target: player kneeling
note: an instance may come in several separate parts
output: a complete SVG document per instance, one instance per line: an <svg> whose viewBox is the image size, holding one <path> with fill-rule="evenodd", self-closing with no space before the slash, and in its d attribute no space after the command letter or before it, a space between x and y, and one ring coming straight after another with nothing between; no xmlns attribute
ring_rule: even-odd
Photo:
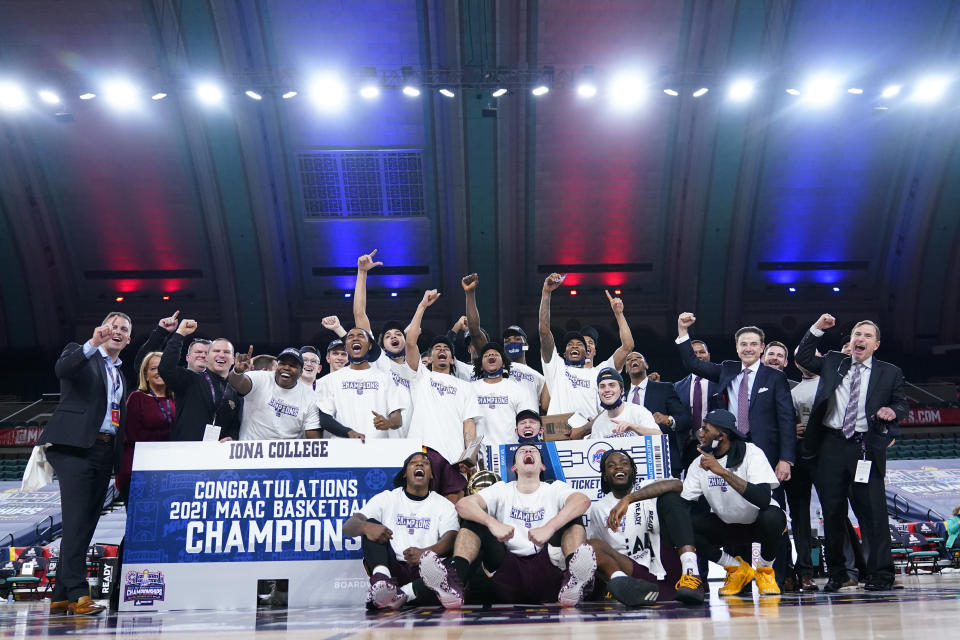
<svg viewBox="0 0 960 640"><path fill-rule="evenodd" d="M446 555L451 551L459 527L456 511L452 503L442 496L428 489L433 474L430 461L426 454L417 452L407 458L401 470L394 479L395 489L381 492L375 496L349 518L343 529L345 537L361 536L363 560L371 579L367 602L368 609L397 609L405 604L436 605L437 601L432 591L424 587L421 577L422 561L427 554Z"/></svg>
<svg viewBox="0 0 960 640"><path fill-rule="evenodd" d="M591 586L596 568L596 558L593 550L585 541L585 531L580 519L590 505L590 498L560 481L542 482L544 467L537 445L523 444L515 451L513 469L519 479L508 483L498 482L458 501L456 508L464 523L456 539L453 556L448 563L429 551L421 559L421 575L425 584L436 593L444 607L455 610L464 604L464 585L469 582L472 564L479 559L484 570L490 578L497 599L505 603L545 603L559 601L564 606L576 606Z"/></svg>
<svg viewBox="0 0 960 640"><path fill-rule="evenodd" d="M755 578L760 595L775 595L780 593L772 568L778 544L786 525L786 515L771 493L780 483L761 448L745 440L745 436L737 429L735 415L719 408L705 415L699 435L701 455L689 466L683 485L682 498L695 502L703 495L710 507L710 512L697 512L692 515L695 540L702 557L722 565L727 573L725 582L719 591L719 595L736 595ZM733 557L721 548L760 542L760 559L756 571L740 557Z"/></svg>
<svg viewBox="0 0 960 640"><path fill-rule="evenodd" d="M601 489L605 495L588 509L588 538L597 555L598 573L607 582L607 589L612 596L625 605L636 606L672 599L689 604L702 604L704 600L704 583L698 572L693 529L687 507L680 495L682 484L678 479L648 480L632 493L637 474L636 464L626 451L609 449L601 459Z"/></svg>

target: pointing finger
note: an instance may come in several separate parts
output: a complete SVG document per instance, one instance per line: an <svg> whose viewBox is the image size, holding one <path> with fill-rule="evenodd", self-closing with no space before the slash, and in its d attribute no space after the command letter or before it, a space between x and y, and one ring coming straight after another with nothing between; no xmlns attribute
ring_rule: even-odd
<svg viewBox="0 0 960 640"><path fill-rule="evenodd" d="M375 249L373 249L368 255L371 259L371 261L373 257L377 252L379 250Z"/></svg>
<svg viewBox="0 0 960 640"><path fill-rule="evenodd" d="M613 300L612 296L611 295L608 290L604 290L605 293L608 299L608 301L612 302Z"/></svg>
<svg viewBox="0 0 960 640"><path fill-rule="evenodd" d="M254 349L253 345L250 345L248 351L247 356L252 358Z"/></svg>

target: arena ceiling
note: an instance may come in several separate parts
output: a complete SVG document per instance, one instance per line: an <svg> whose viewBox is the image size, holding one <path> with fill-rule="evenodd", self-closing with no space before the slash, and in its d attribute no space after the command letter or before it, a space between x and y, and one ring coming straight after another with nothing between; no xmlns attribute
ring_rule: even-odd
<svg viewBox="0 0 960 640"><path fill-rule="evenodd" d="M612 323L602 289L621 289L629 319L640 335L670 337L679 311L695 311L700 335L726 335L747 322L793 337L825 310L846 321L873 316L907 353L960 342L960 154L957 147L959 81L938 102L916 102L910 93L925 74L960 79L960 4L946 0L845 2L828 1L562 0L5 0L0 6L0 79L24 87L29 105L0 115L0 348L61 344L82 334L114 306L130 312L141 331L174 309L197 319L207 332L270 345L321 339L321 317L336 312L348 325L356 257L377 247L386 268L371 276L370 315L377 322L410 317L425 287L445 293L425 323L439 330L462 313L461 275L480 272L482 322L494 328L519 320L534 333L541 280L553 269L571 273L554 305L554 323ZM309 97L312 78L332 70L349 84L346 108L323 110ZM131 79L141 93L139 108L123 112L108 107L102 85L118 75ZM620 73L636 73L648 93L634 108L616 109L609 84ZM840 90L833 104L812 106L803 82L817 74L833 74ZM201 106L193 91L198 82L216 82L225 92L220 106ZM384 83L379 98L367 101L355 94L359 79L373 72ZM403 96L397 80L406 66L423 83L420 97ZM726 91L738 77L756 82L752 98L734 103ZM551 91L538 99L529 92L546 66L553 70ZM600 92L591 100L577 95L590 66ZM52 107L35 98L42 87L56 91L63 101ZM320 191L332 166L341 191ZM885 100L879 93L890 84L903 84L902 95ZM499 99L489 95L499 81L511 90ZM436 90L447 81L455 95L447 99Z"/></svg>

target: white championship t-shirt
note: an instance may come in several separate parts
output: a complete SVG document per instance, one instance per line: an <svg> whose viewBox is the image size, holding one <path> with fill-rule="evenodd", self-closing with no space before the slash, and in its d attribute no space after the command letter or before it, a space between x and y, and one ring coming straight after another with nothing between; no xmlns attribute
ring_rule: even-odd
<svg viewBox="0 0 960 640"><path fill-rule="evenodd" d="M522 410L528 409L536 411L535 405L529 405L527 395L519 385L509 378L502 378L497 383L489 383L484 380L478 380L471 383L476 396L480 414L477 420L477 434L484 436L484 444L506 444L518 442L516 431L516 415Z"/></svg>
<svg viewBox="0 0 960 640"><path fill-rule="evenodd" d="M390 438L407 438L409 430L412 413L411 384L415 374L404 361L398 363L390 359L385 351L381 351L380 357L375 361L374 366L389 375L398 390L407 409L402 412L402 426L398 429L389 431Z"/></svg>
<svg viewBox="0 0 960 640"><path fill-rule="evenodd" d="M372 439L389 439L391 430L378 430L373 426L374 411L387 418L393 410L408 410L408 404L389 375L377 368L372 366L366 369L354 369L348 366L323 378L318 386L318 403L321 410L332 416L343 425Z"/></svg>
<svg viewBox="0 0 960 640"><path fill-rule="evenodd" d="M631 504L621 521L619 529L615 532L607 528L607 519L619 500L611 491L601 499L592 503L587 512L588 521L587 532L587 539L599 539L608 543L613 549L645 567L660 580L667 574L660 560L660 533L656 498L636 502ZM638 488L658 481L654 479L642 481Z"/></svg>
<svg viewBox="0 0 960 640"><path fill-rule="evenodd" d="M510 378L517 382L528 396L527 403L529 404L539 412L541 394L545 384L545 379L543 375L528 365L523 363L513 362L510 366Z"/></svg>
<svg viewBox="0 0 960 640"><path fill-rule="evenodd" d="M643 406L624 401L624 410L615 418L637 426L659 428L651 412ZM596 439L620 437L634 437L639 434L631 430L618 434L613 434L613 429L617 426L609 416L609 411L603 410L593 423L591 434L586 435L586 439Z"/></svg>
<svg viewBox="0 0 960 640"><path fill-rule="evenodd" d="M455 365L453 369L454 375L458 378L466 382L472 382L476 380L473 364L454 359Z"/></svg>
<svg viewBox="0 0 960 640"><path fill-rule="evenodd" d="M463 424L466 419L475 419L481 414L471 384L452 375L434 372L421 364L417 370L411 388L413 412L409 434L409 438L422 440L423 445L438 451L451 464L456 463L468 443L464 443Z"/></svg>
<svg viewBox="0 0 960 640"><path fill-rule="evenodd" d="M317 411L315 393L311 387L299 381L293 389L285 389L276 384L274 372L264 371L253 371L245 373L252 383L251 391L243 397L243 414L239 432L239 440L270 440L303 438L306 430L319 430L319 415Z"/></svg>
<svg viewBox="0 0 960 640"><path fill-rule="evenodd" d="M542 361L543 370L550 396L548 414L552 415L572 412L578 415L571 416L568 421L571 427L578 428L598 415L601 409L599 403L596 380L599 370L568 366L555 348L550 362Z"/></svg>
<svg viewBox="0 0 960 640"><path fill-rule="evenodd" d="M401 486L392 490L383 491L372 498L358 511L369 520L376 520L393 532L390 542L398 561L404 562L403 551L409 547L424 548L435 545L445 533L459 530L459 522L455 507L449 500L432 491L422 500L416 500L409 498Z"/></svg>
<svg viewBox="0 0 960 640"><path fill-rule="evenodd" d="M756 520L759 508L748 501L721 477L700 467L700 460L702 456L698 456L689 466L683 485L682 497L689 501L696 501L701 495L705 497L713 512L726 524L750 524ZM729 470L736 476L754 484L769 484L772 489L778 488L779 483L774 472L761 449L752 443L746 443L746 452L740 466ZM726 456L717 459L721 466L726 467ZM771 503L780 506L775 499L771 498Z"/></svg>
<svg viewBox="0 0 960 640"><path fill-rule="evenodd" d="M486 504L487 512L501 523L516 528L513 537L505 543L508 551L518 556L530 556L540 551L528 538L528 531L542 526L555 517L564 506L570 495L576 493L569 485L561 481L549 483L541 482L539 487L535 492L527 494L518 492L516 480L506 484L501 481L481 490L478 494Z"/></svg>

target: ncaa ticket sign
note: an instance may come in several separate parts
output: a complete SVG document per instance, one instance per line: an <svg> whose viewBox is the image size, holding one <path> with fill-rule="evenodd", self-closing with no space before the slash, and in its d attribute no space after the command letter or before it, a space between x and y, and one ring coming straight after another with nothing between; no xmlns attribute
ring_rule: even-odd
<svg viewBox="0 0 960 640"><path fill-rule="evenodd" d="M631 436L592 440L566 440L537 443L545 468L544 477L545 481L561 480L567 483L575 490L583 493L595 501L603 497L600 487L600 461L605 452L614 448L626 451L637 465L637 483L651 479L662 479L671 477L668 436ZM516 479L516 474L511 469L515 452L521 445L517 444L487 445L485 459L490 462L487 467L496 472L503 480L508 482Z"/></svg>
<svg viewBox="0 0 960 640"><path fill-rule="evenodd" d="M337 439L216 442L146 442L137 444L130 486L120 590L120 610L244 609L256 607L258 580L288 579L290 608L324 605L362 605L369 583L361 563L360 539L343 537L342 526L353 512L382 490L393 489L392 479L408 454L422 449L420 441L388 439L378 440Z"/></svg>

